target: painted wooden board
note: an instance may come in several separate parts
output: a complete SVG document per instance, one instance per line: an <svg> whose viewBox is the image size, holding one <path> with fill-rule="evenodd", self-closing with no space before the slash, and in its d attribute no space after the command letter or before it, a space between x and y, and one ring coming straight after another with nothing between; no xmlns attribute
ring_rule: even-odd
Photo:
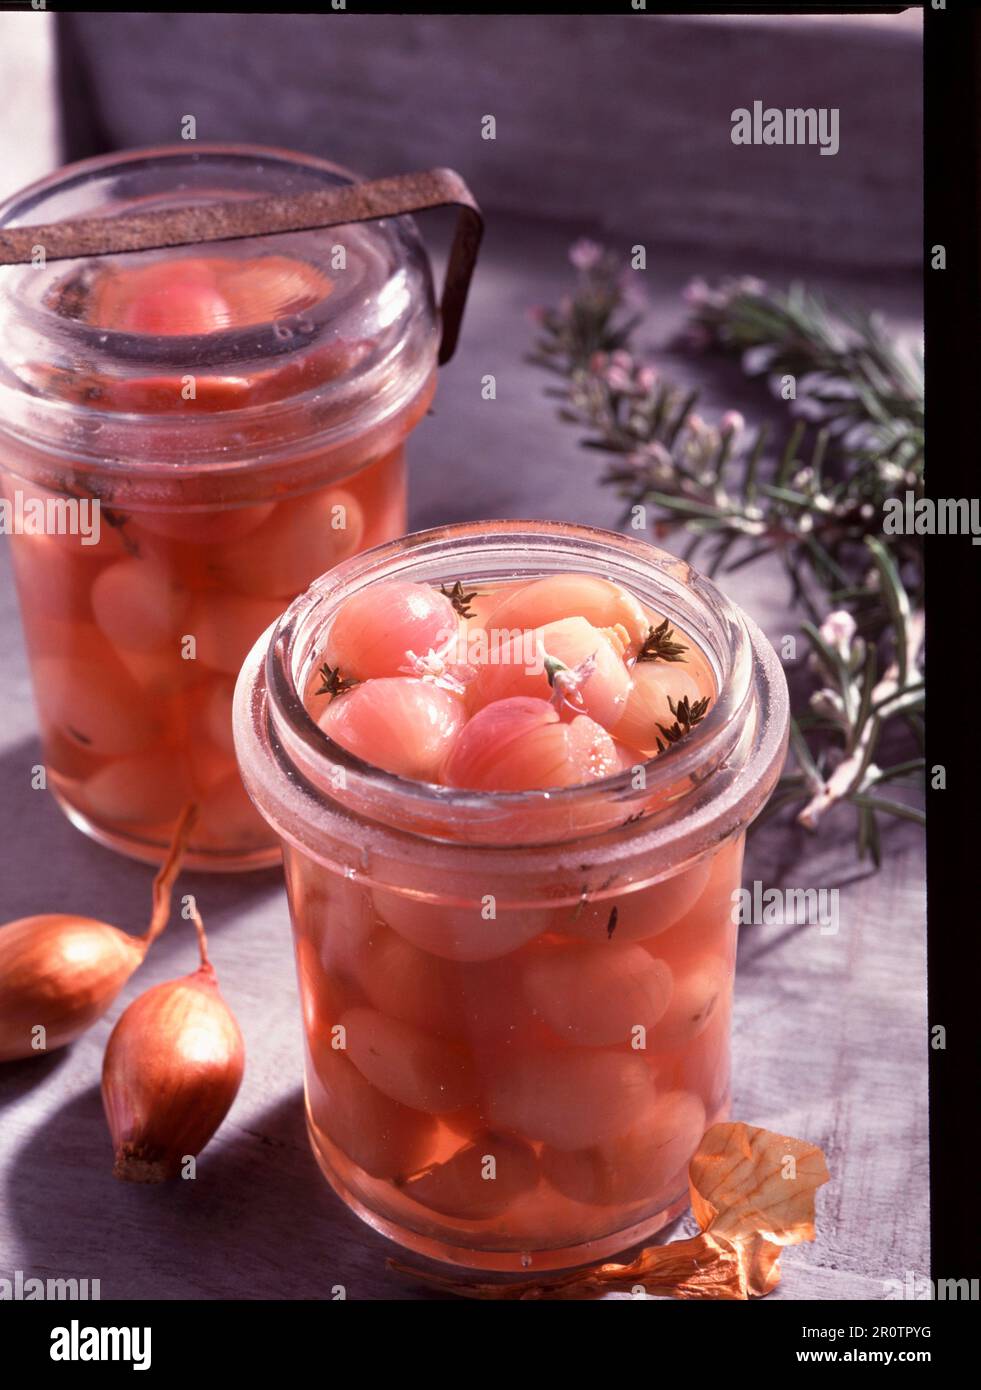
<svg viewBox="0 0 981 1390"><path fill-rule="evenodd" d="M67 14L59 16L67 39L67 82L78 89L67 130L73 149L90 154L89 140L104 141L103 149L179 141L185 114L195 116L198 140L238 139L305 150L373 176L444 164L460 169L489 210L576 221L587 211L600 227L629 234L635 217L655 227L662 244L754 248L779 256L785 247L824 265L915 266L921 254L921 14L915 9L871 23L866 15L838 15L830 23L788 14L762 24L756 15L664 16L634 12L615 15L503 15ZM824 157L815 146L733 146L732 111L751 108L755 99L774 109L825 109L839 112L838 152Z"/></svg>

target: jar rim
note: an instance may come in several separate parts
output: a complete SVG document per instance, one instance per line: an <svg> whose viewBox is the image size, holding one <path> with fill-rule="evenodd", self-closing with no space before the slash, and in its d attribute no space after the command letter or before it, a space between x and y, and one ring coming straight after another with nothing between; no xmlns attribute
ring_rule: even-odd
<svg viewBox="0 0 981 1390"><path fill-rule="evenodd" d="M581 808L600 797L623 802L625 820L614 829L633 841L654 836L662 846L697 839L711 820L720 840L754 816L780 773L787 742L788 709L785 677L775 652L757 628L715 585L682 560L643 541L593 527L557 522L512 520L458 523L418 532L350 558L313 583L257 642L240 672L235 701L236 746L247 787L267 819L273 803L263 804L276 781L304 782L303 814L309 815L318 801L326 816L336 811L431 841L424 828L434 812L458 816L478 838L452 839L453 846L501 848L494 823L532 807L563 838L583 839ZM409 780L364 762L328 738L305 707L301 694L316 635L340 600L382 578L416 579L435 572L448 555L468 561L463 571L469 584L518 556L533 567L527 578L537 578L549 550L554 573L582 570L621 582L632 573L638 583L625 585L644 602L644 583L661 585L660 594L689 595L687 631L715 662L718 692L704 720L671 752L646 761L644 787L632 786L632 768L591 783L538 791L474 791ZM674 797L668 809L633 818L628 811L687 781L698 795ZM691 632L691 614L697 603L714 624L713 632ZM588 839L609 840L609 811L600 829L586 831ZM341 768L345 798L329 796ZM756 721L747 746L745 731L749 721ZM560 832L571 822L577 827L567 837ZM684 626L683 617L665 607Z"/></svg>

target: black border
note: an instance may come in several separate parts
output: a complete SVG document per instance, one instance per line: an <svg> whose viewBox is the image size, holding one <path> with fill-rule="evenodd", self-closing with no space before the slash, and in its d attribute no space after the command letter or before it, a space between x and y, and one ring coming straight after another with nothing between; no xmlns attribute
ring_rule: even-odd
<svg viewBox="0 0 981 1390"><path fill-rule="evenodd" d="M973 711L981 670L977 637L981 552L967 537L926 537L927 615L926 662L927 714L927 846L929 1023L946 1029L946 1048L930 1047L931 1259L933 1279L979 1275L978 1220L973 1210L978 1094L979 943L977 892L971 873L978 860L977 811L972 800L972 780L981 765L981 729ZM981 322L981 244L978 221L981 138L981 8L950 3L946 11L925 9L925 291L927 435L927 494L934 497L977 497L980 493L977 442L981 376L978 345ZM937 764L946 768L946 790L932 790L928 772ZM945 246L947 269L931 269L931 247ZM956 716L953 708L963 699L964 715Z"/></svg>
<svg viewBox="0 0 981 1390"><path fill-rule="evenodd" d="M932 1278L941 1279L978 1276L974 1180L977 1165L971 1131L976 1126L981 963L974 884L968 873L978 853L972 780L981 764L981 728L972 697L981 677L977 616L981 553L967 537L927 537L927 684L932 693L927 715L927 764L946 768L947 789L928 790L929 1024L946 1029L946 1048L932 1048L928 1037L930 1092ZM927 348L928 494L938 497L979 495L977 444L981 384L978 337L981 314L981 267L978 210L981 169L981 7L951 0L939 11L925 0L924 262ZM244 1326L239 1304L219 1302L195 1306L181 1303L21 1305L22 1316L4 1321L10 1351L15 1337L31 1360L47 1366L48 1328L75 1316L90 1323L151 1323L166 1333L152 1368L160 1373L246 1365L256 1374L297 1359L302 1347L330 1374L332 1344L343 1324L315 1304L315 1325L304 1308L255 1303L257 1327ZM956 1327L964 1338L969 1310L935 1303L864 1305L833 1302L767 1304L765 1328L750 1315L728 1320L712 1359L762 1356L761 1369L791 1367L802 1324L929 1324L940 1332L931 1349L950 1351ZM547 4L501 4L469 10L460 4L395 4L379 0L348 0L347 13L557 14ZM896 13L909 5L703 5L698 13L797 14ZM684 1355L692 1374L698 1373L699 1351L684 1342L672 1352L659 1340L644 1355L651 1370ZM562 7L564 13L625 13L631 5L622 3ZM192 1354L187 1332L210 1325L211 1347ZM332 14L328 0L318 5L290 5L283 12ZM931 270L931 247L946 247L947 269ZM504 1357L508 1370L527 1373L533 1358ZM647 13L692 13L683 6L647 3ZM30 0L0 0L0 10L31 10ZM93 1369L98 1374L131 1368L72 1365L71 1376ZM271 1310L277 1310L274 1341L263 1346ZM439 1356L439 1344L410 1348L402 1352ZM364 1369L378 1373L376 1338ZM669 1337L697 1325L672 1321ZM165 9L194 11L200 7L177 4ZM72 12L52 1L49 12ZM902 1148L903 1133L889 1139Z"/></svg>

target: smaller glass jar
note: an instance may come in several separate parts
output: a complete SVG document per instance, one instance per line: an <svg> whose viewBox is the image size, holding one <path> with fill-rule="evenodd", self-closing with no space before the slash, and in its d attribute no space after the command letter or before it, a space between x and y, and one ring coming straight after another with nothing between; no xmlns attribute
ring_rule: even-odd
<svg viewBox="0 0 981 1390"><path fill-rule="evenodd" d="M405 438L428 408L434 390L439 328L428 261L410 217L301 233L0 270L0 484L15 526L11 544L50 787L73 823L103 843L145 860L160 861L181 808L193 799L201 809L186 863L200 869L245 869L277 861L279 843L244 794L235 765L231 728L231 692L241 661L257 636L315 576L352 554L405 532ZM320 159L260 147L186 145L103 157L67 167L0 204L1 227L242 197L284 195L352 182L354 176Z"/></svg>
<svg viewBox="0 0 981 1390"><path fill-rule="evenodd" d="M788 726L786 682L778 658L753 623L687 564L642 542L585 527L535 522L495 522L453 526L414 535L348 561L315 583L253 648L238 679L234 715L236 747L246 788L283 843L306 1044L306 1107L312 1146L328 1181L377 1230L426 1255L473 1267L512 1271L555 1268L609 1255L656 1232L687 1205L687 1165L706 1127L728 1115L731 995L735 960L734 891L739 887L745 829L768 797L784 760ZM598 782L543 792L473 792L405 780L368 765L327 738L304 705L331 619L345 599L372 584L395 579L480 588L572 571L611 579L679 627L709 665L716 694L705 720L667 754Z"/></svg>

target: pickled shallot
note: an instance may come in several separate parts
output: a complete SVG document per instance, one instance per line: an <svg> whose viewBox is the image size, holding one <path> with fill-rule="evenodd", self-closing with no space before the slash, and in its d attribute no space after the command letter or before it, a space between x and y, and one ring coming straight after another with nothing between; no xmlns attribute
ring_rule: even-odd
<svg viewBox="0 0 981 1390"><path fill-rule="evenodd" d="M363 684L331 701L319 718L320 729L349 752L390 772L421 781L436 781L446 756L465 720L465 714L461 701L452 694L434 685L403 676L378 678Z"/></svg>
<svg viewBox="0 0 981 1390"><path fill-rule="evenodd" d="M366 586L340 604L323 643L323 684L310 692L331 699L317 714L321 729L344 747L385 770L454 787L490 791L526 791L571 786L602 779L642 763L671 741L680 701L693 711L690 726L702 719L715 691L706 658L678 641L623 588L595 575L558 574L526 585L502 584L482 592L459 581L437 587L397 579Z"/></svg>
<svg viewBox="0 0 981 1390"><path fill-rule="evenodd" d="M324 655L329 667L343 669L350 679L361 681L374 677L401 675L414 654L442 651L457 633L458 625L451 600L428 586L404 581L394 581L366 589L348 599L332 624Z"/></svg>

